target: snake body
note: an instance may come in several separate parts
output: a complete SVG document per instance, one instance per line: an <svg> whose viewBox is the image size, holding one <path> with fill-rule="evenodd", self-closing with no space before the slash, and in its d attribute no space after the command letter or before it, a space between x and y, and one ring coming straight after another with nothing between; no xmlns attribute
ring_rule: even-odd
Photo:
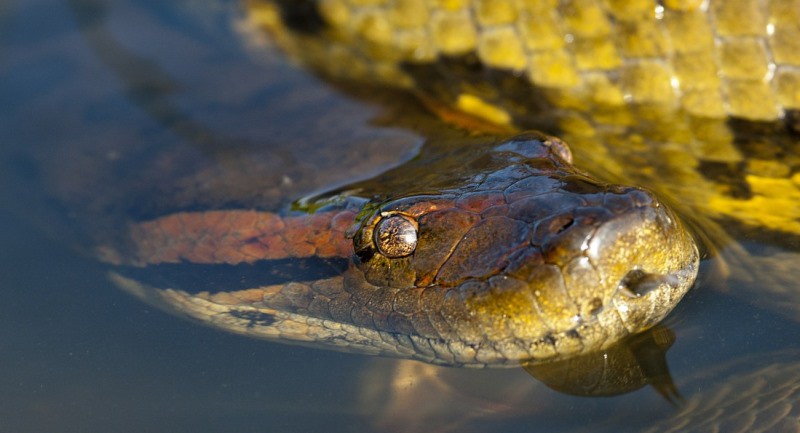
<svg viewBox="0 0 800 433"><path fill-rule="evenodd" d="M627 335L647 329L663 318L690 287L697 272L698 250L676 217L649 193L639 189L600 183L573 168L567 161L571 155L561 142L542 135L522 135L490 145L469 143L438 154L428 155L421 163L433 170L427 177L390 189L392 174L388 173L373 192L365 185L354 184L335 195L306 200L300 211L277 213L254 211L213 211L176 213L131 226L128 254L119 254L116 263L140 267L174 263L249 265L269 270L276 259L326 259L334 272L332 276L296 280L232 291L228 286L198 294L169 287L149 288L117 271L114 278L120 284L145 297L157 298L189 315L235 331L267 338L350 351L418 359L437 364L491 366L564 358L606 347ZM408 163L396 171L398 175L416 172Z"/></svg>
<svg viewBox="0 0 800 433"><path fill-rule="evenodd" d="M465 151L443 150L425 159L435 172L411 183L393 172L377 188L356 184L331 197L295 205L295 212L225 211L176 214L132 225L126 249L105 249L108 262L142 267L181 262L267 265L266 260L319 258L339 273L251 287L238 291L190 293L175 287L154 287L116 272L113 279L139 295L227 329L278 340L455 365L505 365L562 358L607 347L624 336L648 328L666 315L693 281L698 253L682 227L654 198L632 198L619 187L606 186L565 165L570 156L557 141L542 135L512 139L486 139ZM767 228L785 241L800 233L798 201L798 163L792 120L800 101L798 59L791 48L797 31L792 1L722 3L562 1L525 4L478 1L248 2L246 18L251 27L264 28L285 52L334 82L363 82L412 90L437 112L463 125L494 125L502 131L535 128L567 138L578 164L613 179L651 187L714 235L717 248L736 246L716 222L733 219L742 231ZM753 9L747 26L736 26L738 16Z"/></svg>
<svg viewBox="0 0 800 433"><path fill-rule="evenodd" d="M221 328L269 339L354 352L408 358L446 365L492 366L554 360L600 349L661 319L686 291L696 272L697 250L673 214L647 191L601 183L570 165L571 156L559 140L541 134L499 138L477 134L458 147L427 142L421 156L369 182L361 182L281 208L186 210L132 222L122 241L100 246L101 257L114 265L112 280L144 299ZM459 125L505 132L533 128L567 139L577 165L615 181L648 186L686 216L730 263L727 276L745 281L755 300L796 320L798 300L796 254L800 230L800 164L796 117L800 98L800 4L795 0L747 1L484 1L385 0L255 1L247 2L245 17L251 31L264 29L283 52L335 84L396 87L417 95L434 111ZM758 407L769 407L755 431L796 426L796 363L790 360L742 377L742 383L758 382ZM184 289L167 280L151 281L137 276L187 264L229 267L239 281L219 283L215 267L202 289ZM721 412L715 402L732 396L725 387L711 392L710 416L693 405L685 411L702 432L706 422L730 422L736 407ZM324 269L320 274L285 278L275 266L307 268ZM741 239L767 247L755 256L744 250ZM273 282L250 284L252 274L277 274ZM654 427L684 432L685 420L676 418L673 424ZM762 382L786 381L777 392ZM746 404L752 393L736 395Z"/></svg>
<svg viewBox="0 0 800 433"><path fill-rule="evenodd" d="M689 203L692 210L715 219L726 218L786 233L800 233L798 202L799 169L796 138L792 133L800 103L800 5L796 0L683 2L570 0L517 3L513 1L375 1L353 2L331 0L316 2L249 2L250 20L269 31L289 54L332 79L366 81L410 89L458 110L514 129L539 129L568 141L581 168L607 173L632 183L660 189L661 193ZM316 20L292 19L302 7L312 11ZM628 163L647 165L648 170L631 170Z"/></svg>
<svg viewBox="0 0 800 433"><path fill-rule="evenodd" d="M735 239L744 238L792 250L800 243L800 154L797 117L800 106L800 2L793 0L634 2L579 0L519 2L511 1L326 1L312 2L248 2L248 23L267 32L287 54L333 82L369 82L406 89L422 97L433 108L441 107L512 130L538 129L569 142L577 165L607 178L652 189L700 227L709 248L727 251L731 269L774 268L766 277L776 280L758 290L776 293L773 297L751 296L766 306L796 318L797 294L783 288L797 276L785 260L759 260L750 267L742 265L755 259L739 247ZM750 282L747 271L733 277Z"/></svg>

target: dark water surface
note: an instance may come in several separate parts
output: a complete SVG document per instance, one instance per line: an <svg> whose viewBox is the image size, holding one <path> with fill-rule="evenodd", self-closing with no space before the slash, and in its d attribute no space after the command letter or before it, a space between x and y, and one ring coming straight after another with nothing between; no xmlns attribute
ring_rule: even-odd
<svg viewBox="0 0 800 433"><path fill-rule="evenodd" d="M370 126L370 119L381 111L344 97L269 55L255 56L232 26L235 5L203 2L30 0L0 2L0 298L0 432L170 431L202 432L531 431L642 431L677 412L650 387L623 396L594 399L571 397L548 390L520 369L493 371L456 370L289 346L245 338L202 326L147 306L114 287L86 245L121 215L146 215L188 207L195 196L221 208L257 201L266 207L280 203L285 192L306 193L375 173L412 156L421 139L402 129ZM679 391L689 400L726 381L775 362L798 362L798 323L719 292L738 290L715 281L706 262L701 283L667 321L678 339L667 357ZM780 416L799 427L797 377L778 376L767 380L795 385L795 391L784 399L791 408ZM168 191L170 205L150 200L165 172L177 177L181 189ZM363 159L344 158L339 151L346 141ZM309 169L319 174L306 181ZM315 119L312 126L296 119ZM89 219L103 213L108 219Z"/></svg>

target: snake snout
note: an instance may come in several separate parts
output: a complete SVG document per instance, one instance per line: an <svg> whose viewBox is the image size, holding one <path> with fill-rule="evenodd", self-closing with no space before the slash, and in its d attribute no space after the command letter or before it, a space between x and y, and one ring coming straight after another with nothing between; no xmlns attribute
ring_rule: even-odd
<svg viewBox="0 0 800 433"><path fill-rule="evenodd" d="M692 285L697 272L698 254L695 243L673 212L648 193L640 190L632 190L624 194L632 195L625 206L618 206L614 209L613 217L599 224L586 243L584 254L597 272L604 292L612 297L612 301L630 332L637 332L653 325L665 317Z"/></svg>
<svg viewBox="0 0 800 433"><path fill-rule="evenodd" d="M654 195L642 189L610 186L603 192L588 196L581 205L567 209L538 223L534 231L532 242L540 246L544 263L560 268L566 291L574 306L574 313L584 321L599 320L596 316L601 310L594 305L602 305L607 313L612 312L620 318L629 332L641 331L660 321L678 302L693 283L697 271L698 255L695 243L673 212L656 199Z"/></svg>

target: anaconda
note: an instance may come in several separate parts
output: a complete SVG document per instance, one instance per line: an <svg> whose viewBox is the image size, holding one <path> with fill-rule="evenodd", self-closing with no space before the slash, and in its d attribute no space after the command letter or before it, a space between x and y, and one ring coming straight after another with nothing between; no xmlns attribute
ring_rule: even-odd
<svg viewBox="0 0 800 433"><path fill-rule="evenodd" d="M748 279L739 262L748 261L780 271L786 260L754 259L728 237L754 231L785 246L796 242L798 231L796 134L794 120L798 74L790 45L794 34L791 1L753 7L757 25L736 27L732 24L747 5L566 2L558 5L473 2L438 3L248 2L247 22L264 27L284 51L329 79L346 86L359 81L413 90L433 110L461 126L493 131L535 128L568 138L579 164L607 177L653 188L702 229L709 249L727 250L728 269L736 279ZM527 235L547 226L556 231L572 228L580 209L610 205L611 200L575 200L573 209L540 202L525 209L527 229L477 229L501 223L481 218L498 215L516 218L513 194L506 192L521 176L496 185L488 171L496 167L476 162L499 157L472 150L479 157L460 173L446 171L443 154L457 161L456 151L435 150L423 158L442 172L429 174L420 186L396 180L404 172L420 172L412 165L377 179L381 186L354 184L331 196L293 204L293 217L268 213L180 214L133 226L127 252L109 246L107 261L137 265L180 262L236 264L291 257L351 260L338 266L360 276L272 285L229 298L206 295L201 299L181 291L159 292L191 315L248 333L376 353L410 356L441 363L482 365L546 359L603 348L631 332L648 328L671 308L658 302L646 307L654 316L627 323L628 305L615 312L624 319L609 333L608 320L593 317L611 302L611 293L572 287L569 281L601 281L619 289L629 285L686 288L691 278L675 277L693 261L668 252L688 248L683 240L669 247L673 234L640 241L664 243L663 267L655 268L636 259L616 271L583 277L574 252L553 260L548 251L566 249ZM533 261L560 268L568 301L555 301L534 285L533 300L478 301L462 310L443 301L455 297L449 289L483 286L489 278L507 278L533 256ZM430 208L443 213L448 209L465 222L439 240L423 221ZM564 175L539 168L555 163L539 154L520 171L551 178ZM534 303L538 319L515 313L510 325L495 318ZM489 202L470 208L457 204L457 194L479 194ZM397 237L412 243L389 253L376 244ZM479 250L495 235L507 249L490 253ZM594 227L572 247L589 251ZM529 181L531 197L556 192ZM427 312L422 290L429 287L436 313ZM793 273L774 272L778 291ZM597 189L564 185L565 190L597 195ZM430 241L451 245L434 254L428 251ZM296 235L309 236L302 245L292 245ZM597 333L585 324L600 323L605 330ZM525 241L538 251L534 254L520 249ZM119 283L129 286L138 284L117 274ZM539 209L558 209L559 215L539 214ZM238 224L254 225L254 229L240 233ZM556 142L542 137L533 146ZM437 149L436 138L431 135L428 146ZM300 234L302 227L313 227L309 235ZM561 191L555 201L568 203ZM589 258L593 273L599 260ZM492 203L510 206L500 212ZM721 230L719 221L734 221ZM541 225L544 217L558 222ZM608 267L620 268L614 257ZM506 286L493 292L514 291Z"/></svg>
<svg viewBox="0 0 800 433"><path fill-rule="evenodd" d="M331 0L316 2L249 2L250 22L266 30L288 54L331 81L365 81L407 89L421 97L429 107L462 125L479 124L474 118L514 130L534 128L563 137L571 146L579 164L611 177L653 188L673 203L699 227L707 247L727 260L726 277L741 282L737 293L797 321L800 292L797 286L797 249L800 242L800 144L797 119L800 102L800 5L797 1L616 2L612 1L499 2L481 1L382 1L348 2ZM751 385L753 375L742 381L756 391L744 393L741 405L758 407L766 414L761 418L746 410L736 419L735 410L711 403L705 415L693 405L684 412L703 421L675 420L674 431L700 430L721 424L762 431L797 428L797 383L791 382L773 393L770 387L792 375L773 371L793 369L792 362L764 369L766 385ZM788 396L788 405L777 401Z"/></svg>
<svg viewBox="0 0 800 433"><path fill-rule="evenodd" d="M439 2L411 1L326 2L248 2L248 23L266 30L289 55L336 82L371 82L410 90L436 111L463 125L492 125L510 130L537 129L560 137L570 144L578 165L609 178L654 189L703 229L707 248L728 248L729 270L746 281L750 276L738 273L739 261L754 261L731 238L746 237L793 249L800 241L800 182L797 133L800 104L800 27L800 4L793 0L726 2L638 2L570 1L530 3L474 1ZM785 269L790 259L765 260L757 266L776 267L777 291L796 277ZM765 301L796 318L794 302L786 304L784 293Z"/></svg>
<svg viewBox="0 0 800 433"><path fill-rule="evenodd" d="M260 325L269 325L270 318L266 316L253 315L247 316L248 315L243 315L241 324L242 323L250 327L256 327ZM741 181L740 177L735 176L736 173L734 169L733 176L728 172L729 178L720 178L716 179L717 182L710 184L715 185L724 186L728 185L726 182L732 180L737 181ZM590 161L592 161L591 155L587 156L586 150L581 150L581 147L576 147L576 153L580 154L582 153L585 155L582 157L585 161L589 161L587 164L591 165ZM487 106L491 107L494 104L483 104L478 102L477 106L480 108L477 112L479 115L483 109ZM629 171L632 173L636 171L629 167L625 167L619 172L626 173ZM787 243L792 243L791 237L785 236L780 242ZM676 152L680 149L676 146L670 148L670 152L667 153L667 155L673 155L672 152ZM480 101L480 98L462 98L468 101ZM687 164L685 168L687 169L691 168L694 173L695 166L689 165ZM770 159L766 157L762 158L762 163L764 162L769 163ZM756 226L760 226L760 220L754 220ZM691 187L685 187L687 192L692 192ZM748 192L752 195L759 196L759 193L754 194L752 190ZM717 193L720 188L715 188L713 193ZM304 36L307 36L310 29L306 29L306 32ZM752 144L747 144L746 149L752 147ZM790 206L784 208L787 209L791 212L792 208ZM747 198L746 195L744 195L738 198L740 199ZM700 186L708 186L710 183L705 183ZM737 182L732 182L730 185L737 185ZM778 170L779 173L785 173L785 171ZM785 152L791 156L791 151ZM646 159L636 160L639 161L647 161ZM745 190L750 189L750 186L744 188ZM725 242L722 242L722 246L726 246ZM748 166L747 169L750 170L753 168ZM685 197L691 197L688 193ZM454 82L458 83L461 81L457 80ZM780 177L776 177L776 179L783 179ZM564 126L564 131L568 130ZM663 153L659 153L659 155L663 156ZM720 197L726 197L724 194ZM691 209L692 209L692 206L687 206ZM475 110L473 110L473 114L475 114ZM685 196L681 196L678 198L682 198ZM784 286L790 288L792 286ZM757 166L757 163L752 165ZM679 186L679 183L674 184ZM758 276L764 275L763 273ZM289 32L284 34L290 34ZM463 109L465 107L459 107ZM637 176L632 174L631 176ZM790 255L792 253L786 253ZM739 167L733 167L736 168L741 168ZM742 201L747 201L745 200L739 200ZM791 200L789 203L792 204ZM790 231L787 230L787 232L792 232ZM679 199L675 201L680 201ZM761 202L762 204L765 202ZM775 152L772 153L775 154ZM616 163L619 164L619 162ZM741 186L741 184L738 185ZM725 190L722 191L725 192ZM227 205L230 206L230 204Z"/></svg>
<svg viewBox="0 0 800 433"><path fill-rule="evenodd" d="M623 337L649 328L663 318L691 286L697 271L698 251L676 217L651 195L639 189L602 184L573 169L562 159L563 143L532 133L489 145L470 144L467 139L456 148L422 153L421 157L368 182L353 184L329 197L308 199L295 205L299 210L285 214L248 210L182 212L132 225L127 256L120 249L107 254L109 262L157 271L160 264L229 264L234 272L249 272L241 268L275 266L278 259L323 260L334 273L314 280L298 280L233 291L216 288L194 295L176 286L159 291L125 277L137 268L114 270L115 282L146 298L174 305L183 313L249 335L357 352L406 357L447 365L517 365L521 362L557 359L606 348ZM409 185L408 173L422 174Z"/></svg>
<svg viewBox="0 0 800 433"><path fill-rule="evenodd" d="M416 159L367 182L352 184L335 191L293 202L290 209L185 211L133 223L120 245L102 245L103 259L120 267L112 272L114 281L137 295L230 330L271 339L349 351L419 359L438 364L492 366L547 361L605 349L625 336L646 330L665 317L692 284L697 271L698 250L676 217L647 192L598 182L568 165L572 154L561 141L537 133L506 138L473 137L441 128L425 132L427 143ZM272 274L285 259L296 259L330 271L300 279L254 279L250 287L184 287L141 281L139 269L157 273L179 264L226 264L234 275L251 266ZM453 134L462 136L455 145Z"/></svg>
<svg viewBox="0 0 800 433"><path fill-rule="evenodd" d="M732 12L722 5L661 5L644 2L635 6L565 3L545 14L541 8L479 2L447 5L409 3L352 5L330 2L249 2L247 19L265 27L283 50L337 83L361 81L414 89L430 107L463 125L497 125L498 129L537 128L569 138L579 163L604 175L655 188L715 238L713 248L733 248L712 220L737 219L744 231L755 225L791 235L797 231L796 181L791 132L772 126L772 145L784 150L782 159L768 157L778 150L756 148L753 156L747 139L770 121L791 120L795 71L783 45L792 26L775 20L762 33L731 29ZM458 158L455 151L433 151L425 160L440 167L420 185L408 185L395 170L380 180L380 187L353 184L337 194L293 204L293 211L310 215L259 213L182 213L133 226L124 250L111 246L104 251L109 262L139 266L179 262L239 264L290 257L351 260L333 267L356 270L359 276L267 286L229 298L211 296L203 301L179 291L161 292L192 315L265 336L454 364L502 364L527 359L539 360L600 349L630 332L647 328L664 316L692 280L694 254L671 252L691 249L682 235L673 235L670 227L660 240L637 228L642 243L659 242L666 254L657 268L636 259L622 266L613 257L606 266L615 270L585 277L570 248L587 249L604 216L591 216L585 225L578 216L582 208L609 207L614 200L575 200L568 208L565 191L594 195L609 187L586 187L587 180L561 172L555 159L569 159L562 151L548 156L532 149L533 160L498 184L488 175L496 166L477 162L508 151L510 140L491 151L470 150L480 155L459 174L437 161ZM558 267L566 297L558 302L532 288L534 299L478 302L461 310L443 302L452 287L484 286L491 276L507 278L517 269L527 269L522 260L531 260ZM637 286L676 287L678 295L658 296L670 302L651 302L634 324L627 321L629 306L615 309L622 320L608 331L608 319L593 318L611 302L611 288L624 289L633 281ZM507 190L528 175L545 176L552 186L529 183L531 197L554 194L566 178L577 179L582 186L565 185L550 204L516 205ZM737 53L755 44L775 54L767 71L751 65L752 77L731 72L737 65L727 53ZM462 227L439 240L422 220L431 209L463 219ZM400 253L381 250L383 218L402 225L386 229L387 236L421 237ZM568 248L539 239L544 226L556 231L589 225ZM506 315L534 302L537 318L515 313L515 326L498 322L496 311ZM504 251L479 252L492 236L506 237ZM475 194L489 201L479 205L457 205L457 194ZM690 68L691 59L703 57L709 49L719 61ZM652 160L645 170L626 170L622 161ZM526 228L496 229L521 215ZM591 280L604 281L606 292L582 287ZM450 244L435 254L428 251L430 241ZM778 1L762 12L775 15L784 9ZM512 216L504 223L482 219L488 215ZM548 138L530 140L535 147L556 142ZM755 111L767 97L773 110ZM254 230L241 233L238 224L253 224ZM601 324L602 333L585 326L587 322ZM461 293L485 292L496 283ZM115 274L121 285L139 284ZM559 215L539 213L540 209L558 209ZM293 245L297 235L308 237L302 245ZM728 116L744 119L740 124L726 122ZM424 313L432 302L437 314ZM593 273L599 260L589 257ZM558 68L571 64L574 74ZM754 83L759 72L766 85ZM522 251L525 242L537 252ZM314 227L306 236L299 227ZM650 46L635 41L652 38ZM746 96L769 90L760 98ZM419 172L410 166L398 172ZM542 31L530 32L535 23ZM556 171L541 168L555 164Z"/></svg>

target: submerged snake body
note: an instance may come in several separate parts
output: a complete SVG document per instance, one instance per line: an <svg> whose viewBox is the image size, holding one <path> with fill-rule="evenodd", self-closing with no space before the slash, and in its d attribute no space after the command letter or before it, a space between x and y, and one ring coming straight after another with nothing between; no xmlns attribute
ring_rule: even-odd
<svg viewBox="0 0 800 433"><path fill-rule="evenodd" d="M529 136L514 140L443 148L412 161L416 184L399 180L406 165L378 178L377 185L360 183L283 211L229 210L182 212L131 225L126 244L102 247L103 259L114 264L113 280L138 296L215 326L252 336L347 351L409 358L450 365L516 365L518 361L558 359L600 348L663 317L688 287L696 269L696 250L673 216L642 190L604 185L573 169L555 140ZM728 270L750 283L736 289L753 290L755 300L797 319L797 242L800 231L800 165L796 113L800 104L800 4L797 0L629 2L582 0L543 2L399 0L297 1L248 1L247 20L265 28L287 53L337 83L366 81L410 89L432 107L448 107L507 129L539 128L568 139L580 166L651 188L671 198L720 248L736 251L742 230L757 241L777 246L777 255L747 256ZM702 431L736 424L758 432L797 428L797 366L795 353L785 362L771 358L753 374L691 398L683 411L651 431ZM189 264L213 265L208 277L198 272L195 288L137 278L137 270L152 273ZM295 266L325 270L320 274L286 278L278 267L287 256ZM251 275L276 274L284 282L253 283ZM218 268L234 269L235 281L220 282ZM398 246L377 247L377 242L399 238Z"/></svg>
<svg viewBox="0 0 800 433"><path fill-rule="evenodd" d="M697 226L710 250L724 252L731 278L754 287L752 269L759 269L759 283L748 296L755 303L796 319L800 293L791 287L799 276L780 249L795 251L800 241L800 122L800 0L691 1L634 1L564 0L549 2L400 0L271 2L254 0L248 3L248 23L265 31L292 57L334 82L369 82L406 89L420 96L428 106L461 124L476 125L475 119L509 130L537 129L565 140L571 146L577 166L611 180L651 188ZM767 246L767 254L746 252L736 239L747 239Z"/></svg>
<svg viewBox="0 0 800 433"><path fill-rule="evenodd" d="M403 189L369 190L364 186L351 185L346 192L305 203L307 211L284 214L250 211L184 212L133 225L131 232L132 254L115 261L140 266L182 262L237 265L249 263L268 272L274 259L289 257L299 261L313 257L328 260L334 275L233 291L195 294L173 288L161 292L125 276L125 270L116 271L115 281L144 297L171 305L183 313L246 334L356 352L406 357L447 365L517 365L521 362L563 358L609 346L624 336L649 328L665 316L684 294L696 276L698 256L695 245L674 215L644 190L600 183L575 170L565 160L570 155L561 142L537 135L526 135L492 145L467 144L436 155L429 155L421 163L438 169ZM460 169L446 170L448 163Z"/></svg>
<svg viewBox="0 0 800 433"><path fill-rule="evenodd" d="M618 1L574 0L521 2L511 1L441 1L409 0L268 2L256 0L248 2L249 21L268 32L288 54L334 80L378 83L411 90L434 102L512 129L537 129L564 139L572 148L580 167L637 185L645 185L686 204L686 213L700 213L706 217L743 222L744 226L800 234L800 162L795 134L800 96L800 4L797 0L695 1Z"/></svg>
<svg viewBox="0 0 800 433"><path fill-rule="evenodd" d="M174 288L162 291L117 274L116 280L133 291L189 315L238 332L358 352L407 357L443 364L504 365L521 361L555 359L606 347L627 334L647 328L664 316L690 285L696 271L697 249L669 212L642 191L602 186L564 165L563 155L541 154L541 140L517 140L439 156L457 161L457 168L428 163L445 172L422 186L363 190L357 184L335 199L305 206L314 214L234 213L177 214L132 227L133 254L115 251L110 260L140 266L174 262L254 263L284 257L329 259L340 275L268 285L232 293L191 293ZM798 106L799 61L791 48L796 32L793 1L743 2L732 10L721 2L704 3L576 1L520 5L515 2L331 1L248 2L249 21L265 27L287 53L335 80L363 81L411 89L444 115L452 109L505 129L537 128L566 137L582 166L631 182L655 187L709 227L705 219L739 221L743 230L757 226L795 237L800 231L796 142L786 128ZM752 3L755 25L737 28L735 16ZM401 244L385 250L375 244L395 237ZM712 230L720 245L727 245L724 231ZM729 123L729 115L750 120Z"/></svg>

